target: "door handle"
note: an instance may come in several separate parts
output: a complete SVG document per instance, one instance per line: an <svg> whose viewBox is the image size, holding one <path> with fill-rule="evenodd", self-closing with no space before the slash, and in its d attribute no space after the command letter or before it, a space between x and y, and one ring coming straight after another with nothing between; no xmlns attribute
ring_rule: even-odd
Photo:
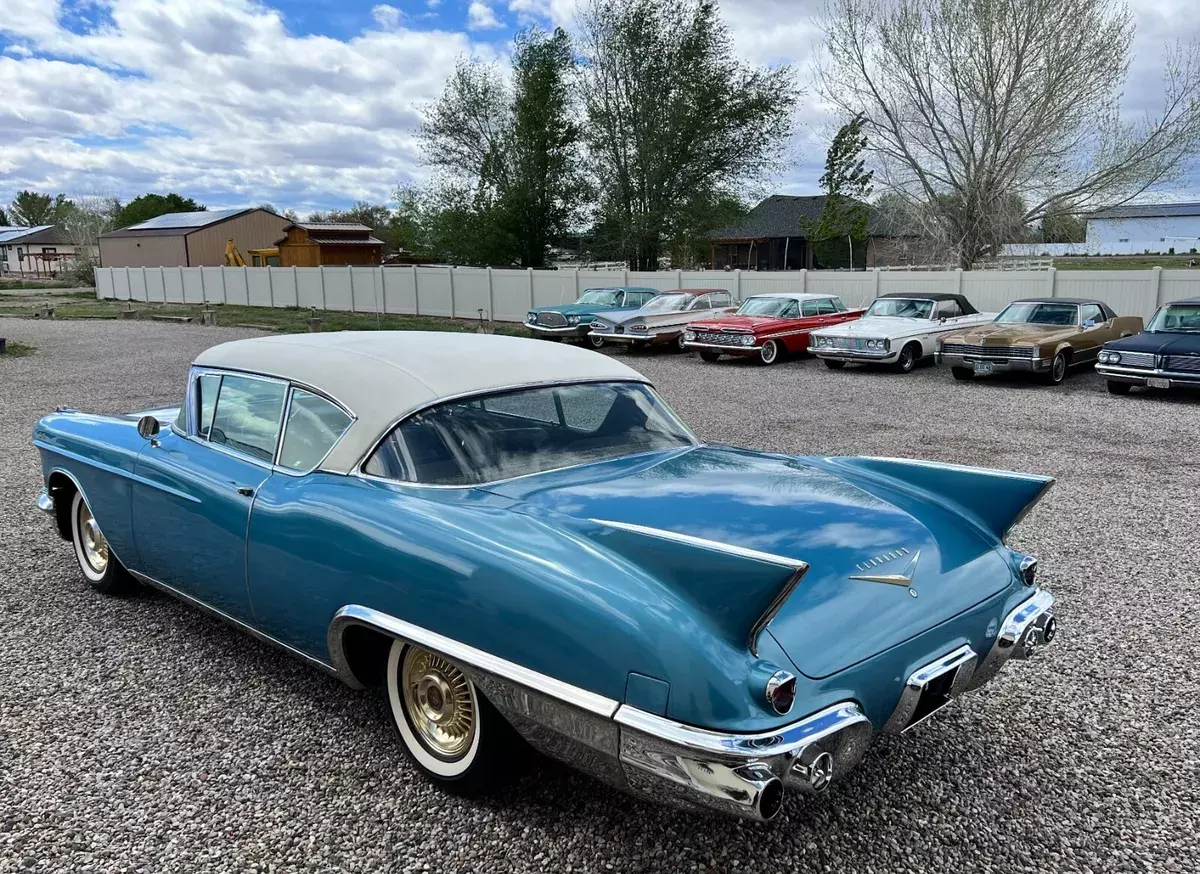
<svg viewBox="0 0 1200 874"><path fill-rule="evenodd" d="M238 494L247 497L254 497L254 488L247 486L236 486L236 490Z"/></svg>

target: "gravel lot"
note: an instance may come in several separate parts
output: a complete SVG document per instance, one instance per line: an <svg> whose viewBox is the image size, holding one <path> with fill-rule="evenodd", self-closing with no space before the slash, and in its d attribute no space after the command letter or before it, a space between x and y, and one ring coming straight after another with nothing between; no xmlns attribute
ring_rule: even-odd
<svg viewBox="0 0 1200 874"><path fill-rule="evenodd" d="M881 741L858 769L818 800L790 798L776 823L766 826L658 809L555 766L545 765L501 801L468 803L433 792L404 762L379 697L356 691L161 595L108 600L86 589L69 550L33 506L41 484L30 426L58 404L111 413L177 401L190 358L207 346L253 332L146 323L0 321L0 333L38 347L34 355L0 362L0 871L809 871L1199 871L1200 867L1200 574L1196 546L1200 525L1200 396L1111 398L1094 374L1076 374L1057 390L1014 380L958 384L936 367L907 375L828 370L812 359L767 368L735 361L712 365L675 354L632 358L704 439L796 453L905 455L1053 474L1060 483L1016 532L1015 546L1040 554L1044 581L1058 596L1063 630L1057 643L1035 660L1010 665L995 682L904 739Z"/></svg>

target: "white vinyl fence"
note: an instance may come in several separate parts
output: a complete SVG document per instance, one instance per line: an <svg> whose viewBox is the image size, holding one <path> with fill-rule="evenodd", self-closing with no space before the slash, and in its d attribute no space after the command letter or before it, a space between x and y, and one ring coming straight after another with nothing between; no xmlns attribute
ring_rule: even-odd
<svg viewBox="0 0 1200 874"><path fill-rule="evenodd" d="M166 303L204 303L473 318L483 315L499 321L520 322L530 307L569 303L590 287L627 285L655 288L724 288L740 300L757 293L789 291L838 294L848 306L864 306L877 296L891 292L962 292L980 311L997 311L1012 300L1031 296L1092 297L1108 303L1118 314L1148 317L1165 301L1200 295L1200 270L1117 270L893 271L665 271L657 272L420 267L364 267L328 266L312 268L272 267L113 267L95 269L97 298Z"/></svg>

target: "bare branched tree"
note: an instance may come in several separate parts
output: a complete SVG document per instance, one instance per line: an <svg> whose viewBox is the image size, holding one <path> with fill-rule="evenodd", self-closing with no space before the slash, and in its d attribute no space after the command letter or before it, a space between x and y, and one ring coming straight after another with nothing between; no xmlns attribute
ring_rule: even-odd
<svg viewBox="0 0 1200 874"><path fill-rule="evenodd" d="M822 97L847 115L862 114L880 185L909 201L919 229L939 238L964 268L1017 237L1024 227L1056 214L1076 214L1121 204L1179 181L1200 144L1200 50L1194 45L1167 48L1159 110L1134 119L1123 115L1119 104L1128 70L1135 21L1126 6L1103 0L829 0L822 19L828 57L816 67L817 88Z"/></svg>

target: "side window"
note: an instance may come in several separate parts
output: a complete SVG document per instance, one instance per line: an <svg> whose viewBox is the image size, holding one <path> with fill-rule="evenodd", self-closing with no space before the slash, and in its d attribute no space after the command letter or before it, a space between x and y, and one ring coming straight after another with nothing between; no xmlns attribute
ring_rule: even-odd
<svg viewBox="0 0 1200 874"><path fill-rule="evenodd" d="M284 383L231 375L222 376L216 406L208 433L209 440L268 463L273 460L278 439L287 387Z"/></svg>
<svg viewBox="0 0 1200 874"><path fill-rule="evenodd" d="M962 315L961 308L957 301L951 300L938 301L935 318L954 318Z"/></svg>
<svg viewBox="0 0 1200 874"><path fill-rule="evenodd" d="M221 376L216 374L207 374L200 377L197 384L198 406L200 413L197 435L206 439L209 437L216 405L219 387L221 383Z"/></svg>
<svg viewBox="0 0 1200 874"><path fill-rule="evenodd" d="M800 315L800 310L799 303L795 299L786 304L780 315L781 318L794 318Z"/></svg>
<svg viewBox="0 0 1200 874"><path fill-rule="evenodd" d="M1082 310L1082 321L1085 323L1090 320L1094 321L1097 325L1106 322L1107 318L1100 307L1096 305L1085 305Z"/></svg>
<svg viewBox="0 0 1200 874"><path fill-rule="evenodd" d="M319 464L350 425L352 419L333 403L315 394L294 388L280 452L279 465L289 470L309 472Z"/></svg>
<svg viewBox="0 0 1200 874"><path fill-rule="evenodd" d="M399 438L398 429L395 429L385 438L363 467L363 472L368 475L404 481L410 480L409 467L406 463L404 451Z"/></svg>
<svg viewBox="0 0 1200 874"><path fill-rule="evenodd" d="M816 300L805 300L802 304L802 315L808 317L817 316L819 312Z"/></svg>
<svg viewBox="0 0 1200 874"><path fill-rule="evenodd" d="M728 307L732 305L731 296L725 292L710 294L710 305L714 308Z"/></svg>
<svg viewBox="0 0 1200 874"><path fill-rule="evenodd" d="M836 313L836 309L831 299L823 299L816 300L818 314L823 315L831 315Z"/></svg>
<svg viewBox="0 0 1200 874"><path fill-rule="evenodd" d="M711 305L708 295L701 295L693 300L687 309L691 310L706 309L711 309Z"/></svg>
<svg viewBox="0 0 1200 874"><path fill-rule="evenodd" d="M830 299L834 306L836 312L847 312L848 308L840 298L841 297L835 297Z"/></svg>

